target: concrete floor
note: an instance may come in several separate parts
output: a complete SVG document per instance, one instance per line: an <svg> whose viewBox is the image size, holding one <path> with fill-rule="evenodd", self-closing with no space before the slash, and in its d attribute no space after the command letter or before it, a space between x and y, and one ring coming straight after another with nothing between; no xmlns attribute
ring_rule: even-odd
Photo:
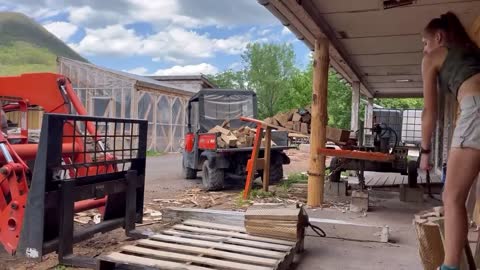
<svg viewBox="0 0 480 270"><path fill-rule="evenodd" d="M357 223L383 226L388 224L390 231L390 243L381 243L350 241L337 239L330 239L315 237L313 231L309 231L305 243L306 252L298 258L295 269L299 270L316 269L333 269L354 270L364 269L374 270L393 269L397 270L406 269L422 269L418 252L416 236L412 221L414 214L427 208L439 205L439 202L431 199L422 204L401 203L398 198L398 193L392 192L372 192L373 197L370 202L371 210L366 214L342 213L337 210L329 209L324 210L308 211L310 217L319 218L338 219Z"/></svg>
<svg viewBox="0 0 480 270"><path fill-rule="evenodd" d="M384 191L371 191L370 210L366 215L344 212L335 209L308 209L309 216L313 218L323 218L344 220L356 223L376 225L388 225L390 229L390 235L391 243L383 243L361 242L316 237L313 231L308 231L305 243L306 251L301 256L297 256L295 265L291 269L301 270L320 269L331 270L335 269L354 270L365 269L378 270L389 269L393 270L410 269L422 269L416 241L416 235L412 223L413 215L419 211L439 205L439 202L431 199L422 204L407 203L401 202L398 197L398 192ZM159 157L148 158L147 166L146 198L169 198L174 194L186 189L201 186L201 180L186 180L182 178L181 169L181 154L170 154ZM308 157L297 151L291 158L293 162L284 169L286 174L304 171L308 168L308 164L304 164Z"/></svg>

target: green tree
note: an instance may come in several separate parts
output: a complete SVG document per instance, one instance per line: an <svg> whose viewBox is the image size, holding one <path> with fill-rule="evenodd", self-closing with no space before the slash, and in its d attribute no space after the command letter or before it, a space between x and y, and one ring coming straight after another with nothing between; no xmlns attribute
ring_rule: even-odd
<svg viewBox="0 0 480 270"><path fill-rule="evenodd" d="M423 99L421 98L383 98L381 99L375 99L375 103L381 106L386 108L399 109L422 109L424 105L423 103Z"/></svg>
<svg viewBox="0 0 480 270"><path fill-rule="evenodd" d="M231 89L248 89L248 85L246 76L245 75L245 70L235 71L231 69L229 69L225 71L211 76L209 76L209 80L213 82L214 84L220 88Z"/></svg>
<svg viewBox="0 0 480 270"><path fill-rule="evenodd" d="M328 125L334 127L346 129L350 129L351 115L352 95L352 91L351 87L347 85L345 81L343 80L330 69L328 80L328 105L327 109L328 113Z"/></svg>
<svg viewBox="0 0 480 270"><path fill-rule="evenodd" d="M296 70L295 63L295 55L292 45L284 44L272 44L254 43L248 45L246 50L242 56L245 66L245 73L248 80L248 86L257 92L259 117L262 118L272 116L285 108L285 97L289 92L291 85L291 79Z"/></svg>

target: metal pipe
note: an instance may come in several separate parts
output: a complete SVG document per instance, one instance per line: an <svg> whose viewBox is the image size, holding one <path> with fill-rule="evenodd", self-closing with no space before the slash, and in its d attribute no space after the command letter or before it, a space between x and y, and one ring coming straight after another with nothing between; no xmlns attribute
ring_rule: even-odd
<svg viewBox="0 0 480 270"><path fill-rule="evenodd" d="M12 163L13 161L13 159L5 144L6 143L0 143L0 151L2 152L3 156L5 159L7 163Z"/></svg>
<svg viewBox="0 0 480 270"><path fill-rule="evenodd" d="M96 199L92 199L81 201L76 202L74 208L74 212L76 213L86 211L92 209L99 208L105 206L107 198L105 197L106 198Z"/></svg>
<svg viewBox="0 0 480 270"><path fill-rule="evenodd" d="M12 150L16 152L18 156L24 160L34 160L36 157L38 150L38 144L12 144L9 146L13 149ZM73 143L63 143L62 146L62 152L65 154L73 153ZM2 153L0 157L0 161L3 160L5 161L5 153L3 149L7 150L8 155L11 159L11 155L4 144L1 144L0 148ZM78 151L78 146L77 149Z"/></svg>

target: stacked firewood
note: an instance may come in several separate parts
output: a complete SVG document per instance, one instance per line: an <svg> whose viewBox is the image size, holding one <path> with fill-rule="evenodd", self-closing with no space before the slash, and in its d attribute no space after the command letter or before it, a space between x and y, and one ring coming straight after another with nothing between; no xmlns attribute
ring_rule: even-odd
<svg viewBox="0 0 480 270"><path fill-rule="evenodd" d="M289 130L296 131L303 134L310 134L310 129L311 119L310 106L305 109L294 109L287 112L282 112L272 117L270 117L264 120L266 123L274 125L283 127Z"/></svg>

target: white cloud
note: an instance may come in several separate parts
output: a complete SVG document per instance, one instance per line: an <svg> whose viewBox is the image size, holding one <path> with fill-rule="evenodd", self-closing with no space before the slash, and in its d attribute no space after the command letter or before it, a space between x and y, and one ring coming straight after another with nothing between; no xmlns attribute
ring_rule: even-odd
<svg viewBox="0 0 480 270"><path fill-rule="evenodd" d="M259 35L264 36L270 33L271 31L271 29L270 29L266 28L268 29L264 29L260 31L259 30Z"/></svg>
<svg viewBox="0 0 480 270"><path fill-rule="evenodd" d="M67 22L56 21L58 22L51 22L47 24L44 25L45 28L60 39L64 41L68 41L70 37L76 33L78 29L79 28L75 25Z"/></svg>
<svg viewBox="0 0 480 270"><path fill-rule="evenodd" d="M176 28L170 28L152 35L142 37L137 35L134 30L126 28L120 25L113 25L100 29L87 29L85 37L78 44L71 44L69 45L80 53L88 55L113 55L132 56L137 55L150 56L155 61L167 61L179 64L185 63L187 60L198 59L211 58L218 52L234 55L242 53L250 41L249 35L238 35L219 39L215 38L211 38L206 34L198 34L197 32L175 27Z"/></svg>
<svg viewBox="0 0 480 270"><path fill-rule="evenodd" d="M210 74L214 74L219 72L218 68L210 64L204 63L202 63L197 65L175 66L165 69L160 69L155 72L154 75L189 75Z"/></svg>
<svg viewBox="0 0 480 270"><path fill-rule="evenodd" d="M145 76L143 75L148 75L148 69L144 67L136 67L138 68L134 68L129 70L123 70L124 72Z"/></svg>
<svg viewBox="0 0 480 270"><path fill-rule="evenodd" d="M95 30L91 29L86 29L86 35L78 44L69 44L73 49L82 54L89 55L133 55L142 48L142 41L140 37L136 36L134 30L128 29L120 25L112 25L105 28Z"/></svg>
<svg viewBox="0 0 480 270"><path fill-rule="evenodd" d="M287 27L283 27L282 31L281 32L282 35L286 35L291 34L291 32L289 28Z"/></svg>
<svg viewBox="0 0 480 270"><path fill-rule="evenodd" d="M88 0L1 0L2 4L14 6L19 11L37 18L45 18L67 12L70 20L80 26L96 28L118 23L127 24L140 21L153 24L158 29L171 25L190 28L194 27L211 26L231 27L237 25L252 25L259 24L268 25L276 22L275 18L263 7L254 0L238 0L232 1L210 0L159 0L155 1L149 0L104 0L100 1Z"/></svg>
<svg viewBox="0 0 480 270"><path fill-rule="evenodd" d="M241 70L243 66L241 62L235 62L231 64L228 67L228 69L235 70Z"/></svg>

